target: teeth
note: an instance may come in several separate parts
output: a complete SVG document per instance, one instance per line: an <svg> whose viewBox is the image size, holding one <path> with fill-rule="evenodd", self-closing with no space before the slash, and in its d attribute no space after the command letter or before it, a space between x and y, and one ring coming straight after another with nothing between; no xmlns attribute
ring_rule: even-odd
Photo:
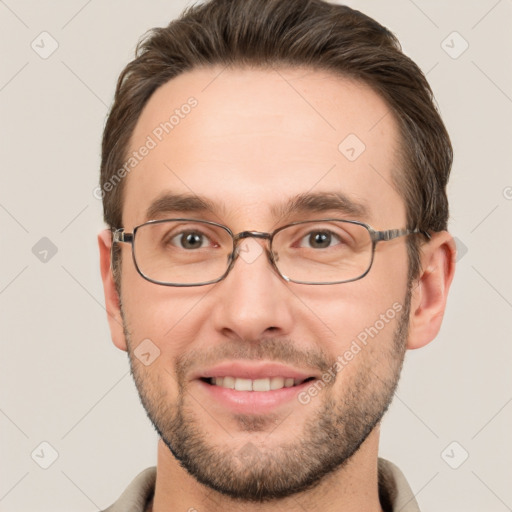
<svg viewBox="0 0 512 512"><path fill-rule="evenodd" d="M269 391L270 389L270 379L266 378L261 378L263 379L255 379L252 383L252 390L255 391Z"/></svg>
<svg viewBox="0 0 512 512"><path fill-rule="evenodd" d="M222 387L239 391L259 391L261 392L281 389L285 387L291 387L295 385L301 384L303 380L281 377L263 378L252 380L253 379L238 378L227 376L225 377L215 377L211 378L211 384Z"/></svg>
<svg viewBox="0 0 512 512"><path fill-rule="evenodd" d="M281 377L274 377L268 380L270 380L270 389L273 390L280 389L284 387L284 381L285 379Z"/></svg>
<svg viewBox="0 0 512 512"><path fill-rule="evenodd" d="M234 389L238 391L252 391L252 380L250 379L236 378L234 384Z"/></svg>
<svg viewBox="0 0 512 512"><path fill-rule="evenodd" d="M226 388L233 389L235 388L235 379L232 377L223 377L225 378L219 377L221 378L216 378L221 382L217 384Z"/></svg>

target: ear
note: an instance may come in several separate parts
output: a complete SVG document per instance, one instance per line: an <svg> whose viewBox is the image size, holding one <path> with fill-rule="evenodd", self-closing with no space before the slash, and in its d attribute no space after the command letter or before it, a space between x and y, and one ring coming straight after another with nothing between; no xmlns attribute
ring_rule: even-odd
<svg viewBox="0 0 512 512"><path fill-rule="evenodd" d="M449 232L443 231L433 234L431 239L422 247L421 260L421 271L413 286L411 302L409 333L407 348L412 349L423 347L436 337L440 329L446 305L448 293L455 272L456 248L455 243Z"/></svg>
<svg viewBox="0 0 512 512"><path fill-rule="evenodd" d="M120 307L120 299L118 294L116 288L111 267L111 253L112 235L110 230L107 229L102 231L98 234L98 241L100 257L100 265L104 291L105 302L108 320L110 328L112 340L115 346L122 350L127 351L127 347L123 329L123 325Z"/></svg>

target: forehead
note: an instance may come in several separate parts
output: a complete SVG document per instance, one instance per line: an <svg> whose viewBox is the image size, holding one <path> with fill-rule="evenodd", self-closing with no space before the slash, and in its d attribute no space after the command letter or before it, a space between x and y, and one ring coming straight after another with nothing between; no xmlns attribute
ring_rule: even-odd
<svg viewBox="0 0 512 512"><path fill-rule="evenodd" d="M294 198L306 194L339 194L356 205L361 205L367 216L364 220L376 224L395 221L402 223L405 218L403 202L393 186L391 177L396 167L399 142L397 125L384 101L365 84L325 72L308 69L227 69L213 67L193 70L178 76L157 89L143 109L132 136L128 153L135 160L125 180L123 219L126 228L146 221L149 209L155 215L154 203L166 194L197 196L207 200L209 207L204 211L229 224L240 221L245 229L264 228Z"/></svg>

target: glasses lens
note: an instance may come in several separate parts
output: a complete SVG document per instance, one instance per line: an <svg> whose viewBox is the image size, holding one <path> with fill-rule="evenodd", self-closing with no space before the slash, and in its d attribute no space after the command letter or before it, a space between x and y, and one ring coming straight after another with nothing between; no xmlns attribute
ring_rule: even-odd
<svg viewBox="0 0 512 512"><path fill-rule="evenodd" d="M231 235L224 228L205 222L185 220L167 220L147 223L139 227L136 233L134 244L134 252L135 260L140 272L147 278L160 283L182 285L204 284L218 279L226 272L233 249L233 243Z"/></svg>
<svg viewBox="0 0 512 512"><path fill-rule="evenodd" d="M274 237L272 247L277 267L282 274L291 280L303 283L311 283L328 284L353 280L357 279L366 273L371 265L372 255L372 240L369 231L362 225L345 221L308 221L293 225L279 231Z"/></svg>

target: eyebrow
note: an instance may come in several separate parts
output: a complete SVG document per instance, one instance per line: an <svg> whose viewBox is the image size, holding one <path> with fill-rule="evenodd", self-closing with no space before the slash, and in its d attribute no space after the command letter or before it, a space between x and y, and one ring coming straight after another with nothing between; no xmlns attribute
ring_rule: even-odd
<svg viewBox="0 0 512 512"><path fill-rule="evenodd" d="M224 212L225 208L224 204L220 205L211 201L204 197L190 194L182 194L164 193L152 202L146 211L146 221L151 220L162 215L180 212L185 213L196 213L215 212L219 211Z"/></svg>
<svg viewBox="0 0 512 512"><path fill-rule="evenodd" d="M285 203L281 205L276 205L271 208L272 213L275 217L286 218L293 214L320 213L331 211L344 215L347 215L359 218L369 218L369 210L367 206L350 198L345 194L341 192L318 192L316 193L304 193L291 198Z"/></svg>
<svg viewBox="0 0 512 512"><path fill-rule="evenodd" d="M369 210L365 204L357 202L341 192L318 192L300 194L291 198L284 203L271 206L271 213L274 218L286 219L293 215L334 211L339 214L360 218L368 218ZM169 214L180 213L196 213L203 214L209 212L222 217L226 216L226 205L222 202L213 202L205 197L191 194L184 194L164 193L152 202L146 211L146 221Z"/></svg>

